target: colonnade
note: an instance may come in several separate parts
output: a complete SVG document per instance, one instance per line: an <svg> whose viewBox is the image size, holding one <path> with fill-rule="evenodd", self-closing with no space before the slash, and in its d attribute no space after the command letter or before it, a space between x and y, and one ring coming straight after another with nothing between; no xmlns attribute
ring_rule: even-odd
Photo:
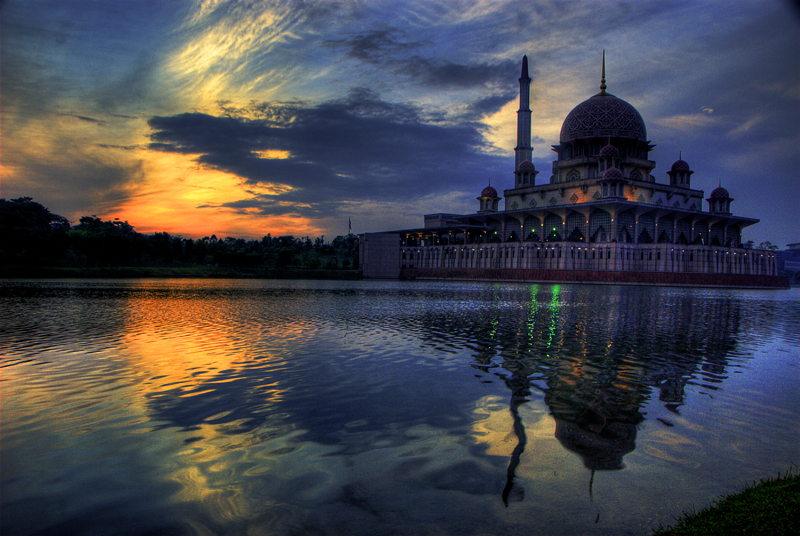
<svg viewBox="0 0 800 536"><path fill-rule="evenodd" d="M717 246L662 244L627 244L623 243L583 244L571 242L528 243L523 242L455 245L401 246L400 256L401 268L450 268L584 270L596 270L683 273L708 273L758 275L777 275L775 256L772 251Z"/></svg>

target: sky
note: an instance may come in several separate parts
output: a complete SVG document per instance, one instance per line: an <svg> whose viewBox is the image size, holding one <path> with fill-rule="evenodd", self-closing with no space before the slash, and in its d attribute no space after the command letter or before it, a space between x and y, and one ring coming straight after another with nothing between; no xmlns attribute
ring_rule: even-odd
<svg viewBox="0 0 800 536"><path fill-rule="evenodd" d="M656 182L669 183L667 172L680 155L693 169L692 186L708 194L720 184L731 193L733 214L762 220L744 231L743 239L780 245L800 242L800 10L796 3L779 0L498 2L364 0L360 2L255 2L155 0L71 1L0 0L0 198L29 197L74 222L86 215L125 220L144 234L163 231L186 237L326 236L397 229L422 227L424 213L476 213L480 191L489 183L499 191L512 188L520 71L523 54L529 57L533 142L538 184L548 183L562 122L572 108L599 91L602 53L605 49L608 91L636 106L646 123Z"/></svg>

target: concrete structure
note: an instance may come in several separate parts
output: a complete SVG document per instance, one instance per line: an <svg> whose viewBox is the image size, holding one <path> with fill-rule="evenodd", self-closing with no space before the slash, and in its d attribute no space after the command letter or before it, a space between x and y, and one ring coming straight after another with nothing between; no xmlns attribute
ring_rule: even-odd
<svg viewBox="0 0 800 536"><path fill-rule="evenodd" d="M604 55L599 93L574 107L563 123L558 144L551 146L556 155L549 182L536 184L538 172L532 162L530 92L527 57L522 60L513 188L503 191L504 210L498 209L501 198L490 184L477 196L478 212L465 215L442 213L425 215L424 228L361 235L361 261L365 277L394 277L616 282L623 283L740 286L786 286L777 276L775 255L771 251L742 248L742 230L759 220L731 214L731 194L720 185L705 200L703 191L691 188L693 171L680 155L668 172L669 183L658 183L652 173L657 164L648 157L652 149L642 117L631 104L607 92ZM726 278L707 277L725 274ZM397 256L388 254L393 247Z"/></svg>
<svg viewBox="0 0 800 536"><path fill-rule="evenodd" d="M798 274L800 274L800 243L787 244L787 249L775 252L776 258L777 270L779 274L784 275L792 279L794 283L798 282Z"/></svg>

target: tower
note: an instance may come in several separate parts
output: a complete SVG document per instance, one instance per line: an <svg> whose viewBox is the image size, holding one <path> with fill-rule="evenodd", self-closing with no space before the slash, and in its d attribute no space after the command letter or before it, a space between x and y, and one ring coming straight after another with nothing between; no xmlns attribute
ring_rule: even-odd
<svg viewBox="0 0 800 536"><path fill-rule="evenodd" d="M520 107L518 111L517 145L515 148L515 172L518 171L523 161L532 161L531 132L530 88L530 85L532 80L529 76L527 55L523 57L521 76L519 79L520 87Z"/></svg>
<svg viewBox="0 0 800 536"><path fill-rule="evenodd" d="M479 214L490 212L497 212L498 208L498 204L500 199L496 190L490 184L482 190L481 195L477 199L480 203L480 207Z"/></svg>
<svg viewBox="0 0 800 536"><path fill-rule="evenodd" d="M687 162L682 160L682 156L679 152L679 160L672 165L670 171L667 172L670 178L670 185L686 188L690 188L690 184L691 176L694 172L690 168Z"/></svg>
<svg viewBox="0 0 800 536"><path fill-rule="evenodd" d="M706 200L709 205L709 212L713 214L718 214L727 215L731 214L730 205L733 200L727 190L721 186L721 179L720 181L720 186L712 191L709 198Z"/></svg>

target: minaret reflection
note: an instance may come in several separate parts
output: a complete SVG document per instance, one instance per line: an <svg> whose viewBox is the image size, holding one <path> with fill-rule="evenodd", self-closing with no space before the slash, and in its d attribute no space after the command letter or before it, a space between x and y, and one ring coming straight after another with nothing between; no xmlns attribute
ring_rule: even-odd
<svg viewBox="0 0 800 536"><path fill-rule="evenodd" d="M513 432L517 439L517 444L511 454L511 458L507 470L506 484L502 493L502 500L507 507L509 502L515 502L524 500L524 489L519 486L515 486L514 480L517 467L527 444L527 437L523 421L519 413L519 406L529 401L527 397L530 392L525 382L520 382L512 376L512 381L506 380L506 383L511 390L512 394L510 405L510 411L513 418Z"/></svg>
<svg viewBox="0 0 800 536"><path fill-rule="evenodd" d="M638 427L645 419L642 409L655 394L669 411L678 413L685 400L685 388L690 382L714 390L727 378L727 355L735 349L741 318L738 302L722 299L707 300L701 293L660 289L614 287L584 289L572 286L566 294L561 286L533 285L525 308L504 306L492 310L491 316L467 321L462 335L477 346L474 368L501 378L511 393L509 405L517 444L511 453L502 498L505 504L523 499L524 493L514 477L529 441L519 409L530 399L532 390L539 390L555 423L555 437L565 449L578 455L593 477L596 471L620 470L624 468L624 457L635 450ZM519 301L520 295L498 295L495 288L492 300Z"/></svg>

